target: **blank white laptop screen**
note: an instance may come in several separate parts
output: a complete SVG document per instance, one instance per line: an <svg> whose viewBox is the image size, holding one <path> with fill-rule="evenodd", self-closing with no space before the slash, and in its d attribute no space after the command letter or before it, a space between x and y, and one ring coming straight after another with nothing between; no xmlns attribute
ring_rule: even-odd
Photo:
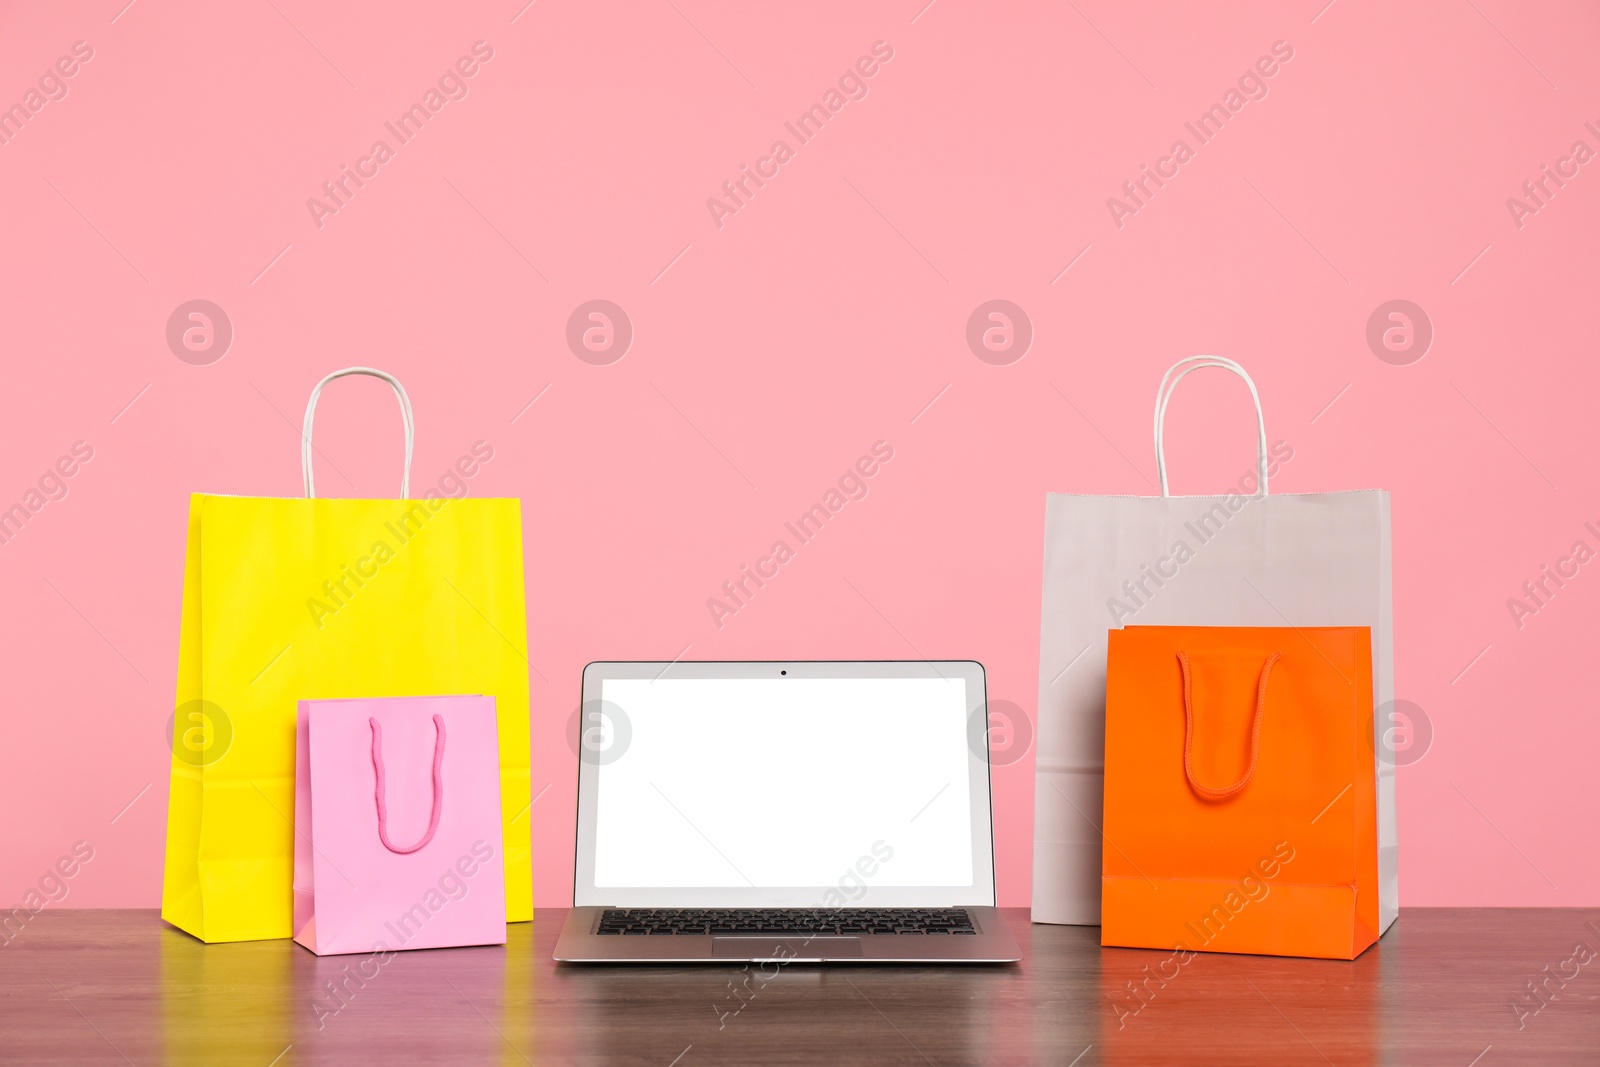
<svg viewBox="0 0 1600 1067"><path fill-rule="evenodd" d="M974 885L969 716L972 703L960 678L605 678L600 699L625 715L626 748L596 767L594 886L599 887L722 887L738 889L835 885L852 870L871 868L870 886L966 887Z"/></svg>

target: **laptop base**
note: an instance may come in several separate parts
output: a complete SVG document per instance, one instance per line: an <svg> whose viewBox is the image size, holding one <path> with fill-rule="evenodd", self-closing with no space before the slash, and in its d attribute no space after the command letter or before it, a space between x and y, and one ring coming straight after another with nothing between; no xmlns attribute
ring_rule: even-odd
<svg viewBox="0 0 1600 1067"><path fill-rule="evenodd" d="M667 934L636 936L604 935L597 933L605 907L577 907L568 914L554 953L555 960L567 962L661 962L665 963L794 962L1008 963L1021 960L1020 948L996 907L965 907L975 933L962 936L946 934L861 934L855 935L771 933L709 934Z"/></svg>

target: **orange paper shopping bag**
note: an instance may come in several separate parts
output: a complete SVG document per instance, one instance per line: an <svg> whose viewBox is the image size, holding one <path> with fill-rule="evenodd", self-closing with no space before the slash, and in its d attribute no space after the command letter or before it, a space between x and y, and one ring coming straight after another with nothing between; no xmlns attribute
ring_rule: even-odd
<svg viewBox="0 0 1600 1067"><path fill-rule="evenodd" d="M1302 628L1135 626L1110 631L1106 701L1102 945L1353 959L1379 936L1378 855L1370 629L1363 627Z"/></svg>

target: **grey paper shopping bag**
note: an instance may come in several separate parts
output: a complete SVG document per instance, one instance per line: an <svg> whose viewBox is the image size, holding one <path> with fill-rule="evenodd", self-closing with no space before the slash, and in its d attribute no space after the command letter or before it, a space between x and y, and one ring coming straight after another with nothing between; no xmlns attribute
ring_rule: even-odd
<svg viewBox="0 0 1600 1067"><path fill-rule="evenodd" d="M1257 626L1365 626L1371 628L1375 731L1382 733L1393 694L1392 590L1389 497L1383 490L1269 496L1269 476L1293 451L1281 442L1269 450L1259 396L1248 374L1232 360L1202 355L1181 361L1168 371L1159 388L1153 426L1162 497L1049 495L1046 510L1037 737L1032 918L1038 923L1099 924L1102 849L1116 848L1101 835L1107 633L1124 625ZM1258 447L1256 473L1245 478L1238 491L1216 496L1169 496L1161 425L1171 393L1189 372L1212 367L1229 370L1246 381L1257 409ZM1375 737L1381 933L1398 915L1395 764L1383 758L1382 737Z"/></svg>

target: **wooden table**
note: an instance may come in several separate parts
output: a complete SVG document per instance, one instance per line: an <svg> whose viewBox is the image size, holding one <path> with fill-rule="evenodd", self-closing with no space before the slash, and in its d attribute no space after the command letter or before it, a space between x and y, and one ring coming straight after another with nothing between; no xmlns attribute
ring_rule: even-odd
<svg viewBox="0 0 1600 1067"><path fill-rule="evenodd" d="M558 966L549 959L564 912L542 910L534 924L514 924L507 947L398 953L382 965L363 957L316 957L287 940L204 946L145 911L43 911L0 949L0 1063L100 1064L496 1063L668 1065L846 1063L897 1064L1326 1064L1429 1063L1482 1067L1514 1063L1600 1063L1600 955L1585 964L1573 959L1576 945L1600 952L1600 910L1408 909L1381 943L1353 962L1201 954L1180 967L1161 952L1099 948L1098 929L1031 925L1018 908L1007 912L1027 955L1022 965L949 967L790 965L768 978L730 966ZM1536 1003L1526 984L1541 981L1549 991ZM342 999L328 996L329 983L344 983Z"/></svg>

